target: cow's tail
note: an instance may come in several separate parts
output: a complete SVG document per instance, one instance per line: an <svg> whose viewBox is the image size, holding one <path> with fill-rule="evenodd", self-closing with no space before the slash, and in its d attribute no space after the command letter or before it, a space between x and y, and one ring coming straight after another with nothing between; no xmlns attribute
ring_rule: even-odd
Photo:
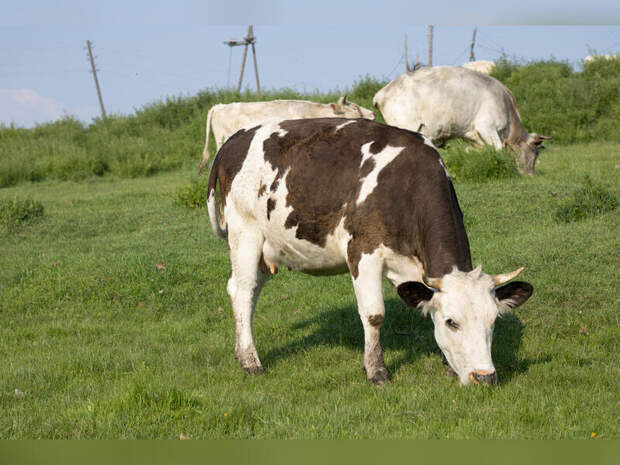
<svg viewBox="0 0 620 465"><path fill-rule="evenodd" d="M207 193L207 205L211 226L215 234L221 239L225 239L227 235L226 226L222 219L222 204L217 202L216 194L218 179L218 157L217 154L210 172Z"/></svg>
<svg viewBox="0 0 620 465"><path fill-rule="evenodd" d="M198 171L199 175L202 172L210 157L209 148L209 142L211 122L212 113L214 110L215 105L210 108L207 116L206 125L206 129L205 144L201 161L199 167Z"/></svg>

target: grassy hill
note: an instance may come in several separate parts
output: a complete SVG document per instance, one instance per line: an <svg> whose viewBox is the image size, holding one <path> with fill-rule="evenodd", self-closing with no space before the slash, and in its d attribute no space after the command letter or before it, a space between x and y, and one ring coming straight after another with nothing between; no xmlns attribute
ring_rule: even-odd
<svg viewBox="0 0 620 465"><path fill-rule="evenodd" d="M207 89L192 97L173 97L144 106L131 115L112 115L105 122L99 119L86 126L71 117L31 129L0 127L0 188L26 181L40 181L46 179L74 180L111 175L126 178L152 175L156 173L197 166L203 149L206 114L214 103L279 99L305 99L321 102L335 102L341 94L335 92L304 94L288 89L266 92L260 98L256 94ZM514 92L526 129L544 134L554 134L554 142L565 143L596 141L620 141L620 60L592 62L583 72L576 72L565 63L549 61L521 65L501 59L493 74ZM356 82L346 90L350 100L372 110L372 96L386 83L366 76Z"/></svg>

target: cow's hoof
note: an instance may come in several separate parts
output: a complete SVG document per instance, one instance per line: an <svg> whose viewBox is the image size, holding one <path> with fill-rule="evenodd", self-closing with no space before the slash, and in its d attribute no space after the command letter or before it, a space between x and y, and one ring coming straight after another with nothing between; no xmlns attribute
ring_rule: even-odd
<svg viewBox="0 0 620 465"><path fill-rule="evenodd" d="M379 368L369 380L372 384L376 386L380 386L390 381L390 375L387 369L385 368Z"/></svg>
<svg viewBox="0 0 620 465"><path fill-rule="evenodd" d="M243 367L244 370L246 374L255 375L260 375L264 373L264 368L261 366L250 366L248 367Z"/></svg>

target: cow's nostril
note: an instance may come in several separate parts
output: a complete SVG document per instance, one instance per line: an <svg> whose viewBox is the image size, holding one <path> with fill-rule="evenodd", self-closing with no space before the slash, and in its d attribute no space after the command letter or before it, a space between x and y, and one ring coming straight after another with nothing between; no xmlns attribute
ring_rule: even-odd
<svg viewBox="0 0 620 465"><path fill-rule="evenodd" d="M491 384L497 384L497 376L495 371L491 373L484 371L479 371L470 373L470 380L478 384L488 385Z"/></svg>

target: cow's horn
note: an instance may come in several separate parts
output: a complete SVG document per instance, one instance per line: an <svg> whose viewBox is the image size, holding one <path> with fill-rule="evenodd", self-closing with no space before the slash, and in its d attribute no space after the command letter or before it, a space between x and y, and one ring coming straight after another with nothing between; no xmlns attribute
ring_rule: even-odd
<svg viewBox="0 0 620 465"><path fill-rule="evenodd" d="M339 99L337 103L340 105L341 105L345 104L346 100L346 95L342 95Z"/></svg>
<svg viewBox="0 0 620 465"><path fill-rule="evenodd" d="M513 279L522 272L524 268L522 267L521 267L516 270L512 272L503 274L493 275L492 278L495 285L495 286L499 286Z"/></svg>
<svg viewBox="0 0 620 465"><path fill-rule="evenodd" d="M442 282L442 278L433 278L423 275L423 281L426 286L434 289L441 290Z"/></svg>

